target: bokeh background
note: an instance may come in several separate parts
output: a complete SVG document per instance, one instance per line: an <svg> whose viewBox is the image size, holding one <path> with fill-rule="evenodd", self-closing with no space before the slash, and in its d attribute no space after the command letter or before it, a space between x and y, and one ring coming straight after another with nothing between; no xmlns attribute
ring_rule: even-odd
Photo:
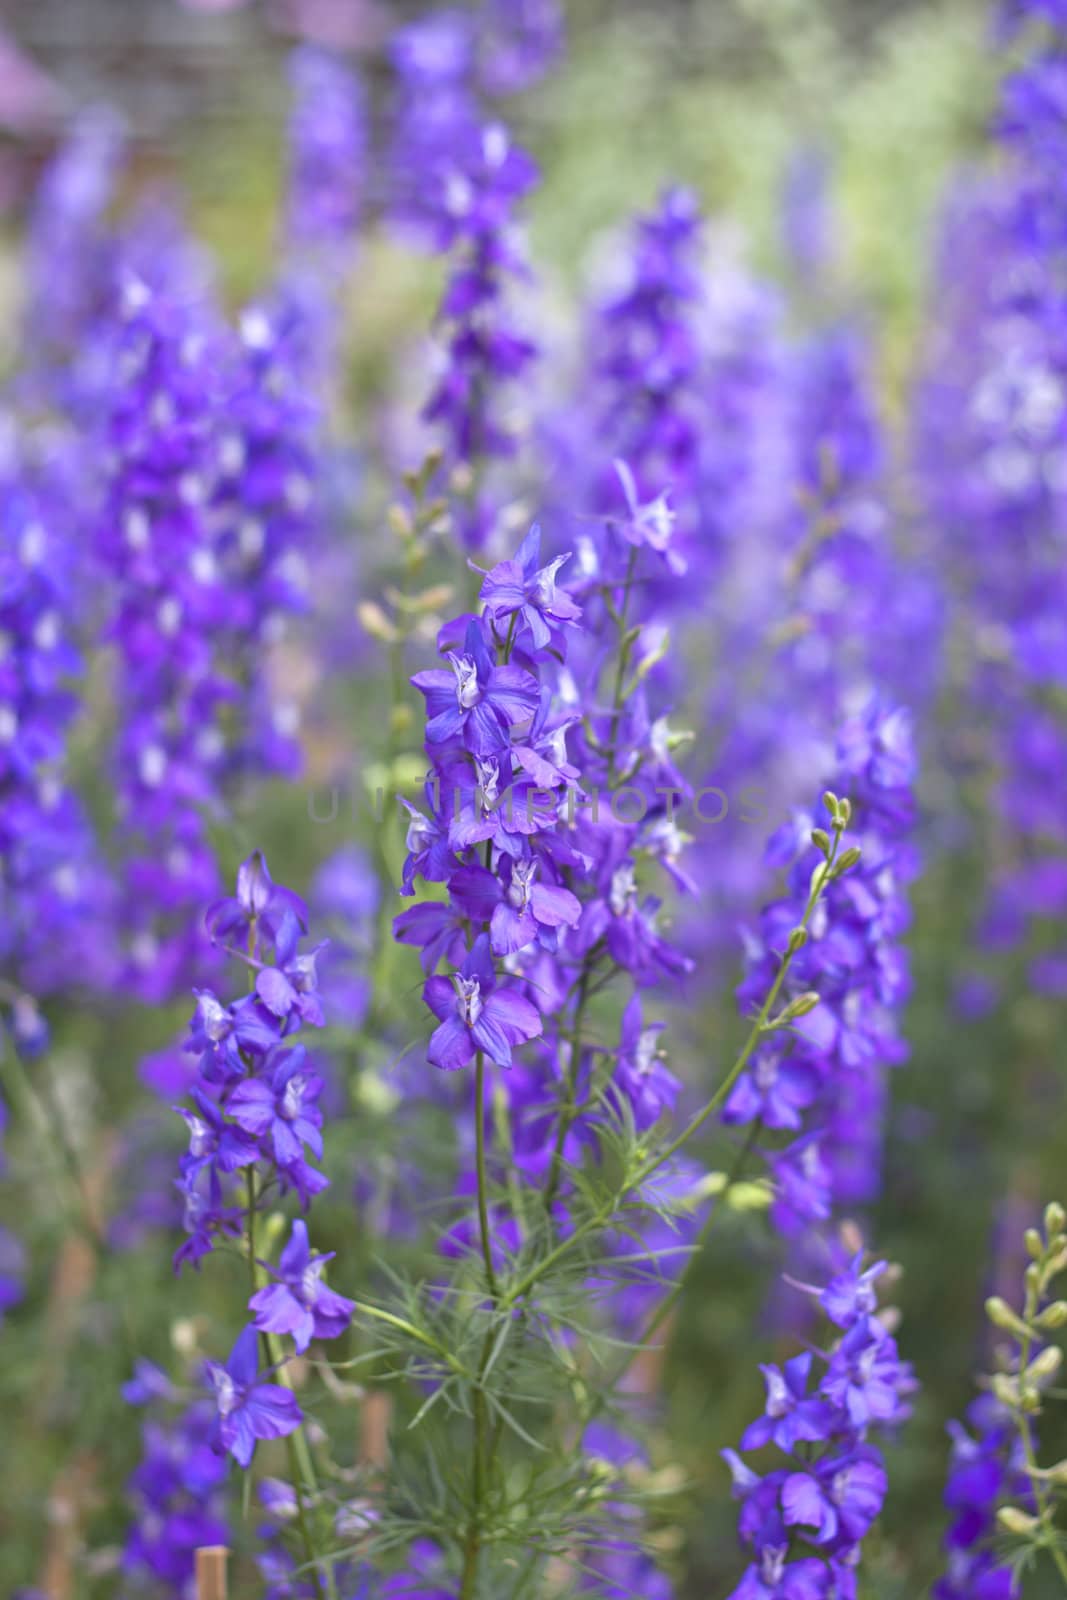
<svg viewBox="0 0 1067 1600"><path fill-rule="evenodd" d="M969 164L997 165L988 130L1005 57L992 48L991 16L979 0L880 4L867 0L663 0L653 5L570 0L566 55L548 77L508 105L508 118L543 170L529 207L530 245L546 339L559 338L626 221L672 180L692 186L706 211L710 254L780 289L796 330L852 316L877 340L877 399L896 466L909 453L910 394L932 336L931 299L939 213L951 177ZM862 1593L876 1600L924 1596L940 1568L947 1419L963 1413L984 1354L983 1294L1018 1275L1018 1239L1044 1199L1067 1198L1062 1001L1030 990L1024 950L996 957L1002 1003L973 1021L955 1003L961 983L981 964L972 939L997 838L983 811L983 778L953 758L981 735L980 711L944 683L940 717L926 733L921 877L910 944L916 986L906 1019L911 1057L894 1076L883 1195L865 1224L880 1251L901 1264L902 1343L923 1381L913 1421L894 1449L890 1511L868 1554ZM214 258L226 301L237 306L263 283L275 251L287 110L286 57L295 40L311 36L343 51L364 72L372 120L387 117L389 84L381 42L410 8L352 0L297 0L218 13L185 9L175 0L6 0L0 83L0 361L16 359L25 223L38 179L80 107L106 99L127 117L133 153L124 184L171 193ZM123 1486L138 1457L138 1425L116 1398L134 1349L158 1358L194 1345L213 1290L174 1284L168 1237L103 1260L70 1230L28 1132L10 1144L0 1214L34 1222L27 1302L0 1332L0 1593L36 1585L53 1600L111 1596L127 1518ZM733 1512L718 1449L735 1439L759 1401L752 1329L764 1327L772 1251L741 1215L724 1228L700 1269L666 1368L653 1374L666 1404L658 1460L665 1492L655 1537L689 1597L721 1594L738 1571ZM372 170L358 267L344 287L345 363L333 416L355 486L347 528L355 593L376 591L383 516L392 490L375 443L381 417L419 404L420 357L443 281L442 263L412 252L381 219ZM307 798L341 779L343 795L361 795L380 750L384 677L348 606L351 646L313 686L321 701L307 744L307 778L250 793L217 837L227 871L254 845L263 845L279 878L306 886L320 863L350 841L372 854L382 845L366 808L342 806L334 822L310 823ZM145 1102L136 1064L176 1033L188 1011L66 1003L54 1018L53 1090L104 1212L122 1179L129 1129ZM391 1092L364 1040L338 1040L337 1059L350 1110L328 1152L338 1171L356 1171L381 1138ZM800 281L783 227L785 185L803 160L824 170L828 250L817 286ZM705 989L680 1070L697 1083L736 1035L728 961ZM71 767L98 814L108 815L94 753L108 707L90 688L90 711L76 729ZM360 1227L334 1212L328 1244L362 1271ZM914 484L902 465L890 491L895 517L914 523ZM716 854L739 848L728 836L704 838L714 883ZM700 1494L670 1497L671 1473L701 1484ZM391 981L409 990L413 970L399 961ZM382 927L369 915L362 931L373 945ZM161 1140L161 1172L175 1149L171 1135ZM1026 1595L1052 1593L1036 1575Z"/></svg>

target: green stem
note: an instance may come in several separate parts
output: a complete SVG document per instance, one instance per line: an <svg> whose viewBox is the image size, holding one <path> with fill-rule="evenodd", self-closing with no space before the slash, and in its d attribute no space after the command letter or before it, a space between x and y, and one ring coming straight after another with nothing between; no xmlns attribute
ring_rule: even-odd
<svg viewBox="0 0 1067 1600"><path fill-rule="evenodd" d="M722 1191L717 1197L698 1233L691 1252L681 1273L658 1306L627 1357L624 1365L614 1381L616 1385L628 1370L639 1350L646 1347L666 1320L683 1292L695 1263L699 1258L716 1221L724 1207L731 1190L738 1182L744 1167L757 1142L763 1124L758 1118L750 1127L729 1171Z"/></svg>
<svg viewBox="0 0 1067 1600"><path fill-rule="evenodd" d="M562 1167L566 1139L576 1115L577 1088L581 1049L581 1033L589 997L589 984L592 968L589 952L584 960L578 984L578 994L573 1022L569 1037L569 1054L566 1076L564 1101L560 1108L557 1130L550 1169L544 1192L544 1206L549 1215L562 1179Z"/></svg>
<svg viewBox="0 0 1067 1600"><path fill-rule="evenodd" d="M690 1120L681 1133L656 1155L648 1157L619 1192L607 1201L507 1290L500 1303L505 1310L527 1295L548 1270L576 1248L588 1235L606 1224L621 1201L631 1194L686 1145L723 1104L756 1049L792 964L798 946L786 949L781 957L779 970L736 1060L709 1100ZM797 927L805 933L831 873L844 829L835 825L832 846L826 860L814 874L809 898Z"/></svg>
<svg viewBox="0 0 1067 1600"><path fill-rule="evenodd" d="M485 1142L485 1115L484 1110L485 1068L484 1055L480 1050L476 1057L474 1092L475 1098L476 1167L477 1179L477 1198L481 1247L489 1293L494 1302L498 1299L498 1288L492 1257L490 1225L488 1207Z"/></svg>
<svg viewBox="0 0 1067 1600"><path fill-rule="evenodd" d="M1040 1526L1045 1539L1044 1547L1048 1552L1067 1588L1067 1556L1056 1541L1054 1527L1054 1509L1050 1499L1048 1487L1041 1476L1036 1457L1031 1426L1027 1415L1020 1405L1015 1414L1023 1452L1026 1472L1033 1492ZM1019 1338L1019 1394L1021 1399L1025 1374L1029 1366L1032 1346L1032 1335L1030 1324L1038 1312L1039 1292L1028 1283L1024 1316L1027 1331Z"/></svg>
<svg viewBox="0 0 1067 1600"><path fill-rule="evenodd" d="M63 1207L69 1220L98 1254L106 1254L109 1248L107 1239L97 1222L80 1162L60 1118L58 1104L50 1092L44 1100L37 1093L16 1051L0 1049L0 1073L11 1101L21 1101L26 1118L34 1127L56 1176L56 1191L68 1188L72 1201Z"/></svg>
<svg viewBox="0 0 1067 1600"><path fill-rule="evenodd" d="M417 1342L422 1344L443 1359L458 1376L470 1378L470 1375L462 1364L444 1345L434 1339L409 1321L381 1308L362 1303L359 1308L365 1314L395 1328ZM343 1363L334 1363L334 1370L343 1370Z"/></svg>
<svg viewBox="0 0 1067 1600"><path fill-rule="evenodd" d="M297 1509L296 1521L310 1575L319 1599L338 1600L332 1565L324 1563L325 1587L308 1519L305 1486L312 1495L317 1494L317 1480L302 1423L300 1428L285 1438ZM248 1263L251 1292L255 1293L266 1281L257 1261L256 1250L257 1182L255 1165L251 1164L246 1170L246 1230ZM273 1382L280 1388L287 1388L281 1376L284 1353L274 1335L268 1332L260 1332Z"/></svg>
<svg viewBox="0 0 1067 1600"><path fill-rule="evenodd" d="M623 600L617 619L619 647L611 709L610 738L608 754L608 788L615 787L618 729L621 713L624 683L629 654L625 638L629 605L638 551L636 547L631 547L629 554L623 589Z"/></svg>
<svg viewBox="0 0 1067 1600"><path fill-rule="evenodd" d="M484 1385L494 1341L494 1325L491 1319L483 1342L473 1394L474 1448L472 1470L472 1504L465 1535L459 1600L473 1600L476 1590L483 1538L487 1467L489 1455L488 1421ZM489 1294L495 1308L499 1300L499 1291L492 1259L487 1193L484 1112L485 1071L484 1054L478 1051L475 1068L475 1109L477 1196L481 1245Z"/></svg>

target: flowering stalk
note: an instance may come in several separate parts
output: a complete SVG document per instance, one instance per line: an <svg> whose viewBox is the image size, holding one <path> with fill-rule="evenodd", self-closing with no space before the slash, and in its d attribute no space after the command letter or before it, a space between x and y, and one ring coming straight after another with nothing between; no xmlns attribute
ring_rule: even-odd
<svg viewBox="0 0 1067 1600"><path fill-rule="evenodd" d="M267 1191L295 1192L304 1208L328 1183L306 1154L322 1155L321 1080L307 1062L305 1047L290 1042L302 1025L320 1026L324 1018L317 993L316 961L322 947L300 951L307 914L296 896L272 882L263 857L256 854L239 869L236 896L213 905L206 918L211 935L248 966L252 986L245 998L226 1006L211 991L200 991L188 1046L200 1057L199 1077L191 1092L194 1109L181 1111L190 1131L190 1152L182 1159L180 1187L185 1197L188 1239L176 1254L176 1265L200 1262L226 1235L242 1234L250 1282L248 1306L255 1319L240 1335L227 1364L207 1363L217 1408L216 1449L230 1452L245 1471L250 1468L258 1440L286 1437L290 1458L297 1525L316 1592L336 1595L334 1571L317 1556L308 1502L318 1494L314 1466L301 1426L302 1410L281 1375L286 1359L280 1336L291 1335L297 1353L306 1351L312 1338L335 1339L347 1328L353 1304L327 1287L322 1276L329 1257L312 1253L304 1220L295 1220L276 1266L260 1258L256 1222ZM260 1371L256 1350L261 1341L269 1365Z"/></svg>
<svg viewBox="0 0 1067 1600"><path fill-rule="evenodd" d="M741 1505L740 1536L755 1558L730 1600L824 1600L833 1595L854 1594L860 1545L881 1509L887 1484L884 1462L870 1438L877 1430L892 1426L908 1416L906 1397L914 1386L909 1367L900 1361L896 1345L877 1313L876 1281L887 1269L884 1261L864 1269L860 1256L822 1288L808 1287L832 1326L834 1341L829 1349L794 1357L782 1367L763 1366L767 1394L765 1413L743 1433L741 1449L761 1449L772 1444L787 1457L786 1465L760 1477L732 1450L724 1451ZM816 1361L824 1370L816 1383L811 1382Z"/></svg>
<svg viewBox="0 0 1067 1600"><path fill-rule="evenodd" d="M1031 1259L1024 1278L1024 1301L1021 1313L1016 1313L1002 1298L994 1297L986 1302L987 1314L994 1328L1010 1336L1015 1349L991 1382L992 1395L1016 1430L1019 1452L1019 1470L1026 1487L1027 1510L1008 1502L997 1510L997 1524L1003 1532L1019 1537L1025 1550L1048 1555L1067 1589L1067 1545L1056 1525L1056 1498L1067 1479L1067 1467L1062 1462L1050 1469L1039 1468L1035 1445L1035 1424L1043 1409L1043 1395L1062 1366L1062 1350L1045 1342L1045 1335L1067 1323L1067 1301L1048 1299L1052 1284L1067 1268L1067 1214L1056 1202L1046 1207L1044 1236L1036 1229L1028 1229L1025 1242Z"/></svg>

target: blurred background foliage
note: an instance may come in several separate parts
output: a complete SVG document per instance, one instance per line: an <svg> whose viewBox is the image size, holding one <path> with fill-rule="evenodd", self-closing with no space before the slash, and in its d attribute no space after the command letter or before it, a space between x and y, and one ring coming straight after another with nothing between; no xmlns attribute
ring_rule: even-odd
<svg viewBox="0 0 1067 1600"><path fill-rule="evenodd" d="M706 206L717 251L744 253L760 273L790 288L781 237L782 189L791 160L815 150L832 170L837 258L826 302L866 311L882 337L884 407L899 418L917 356L940 196L952 171L988 154L987 127L998 73L984 0L921 0L915 4L833 0L703 0L645 5L612 0L571 0L569 51L559 71L518 102L513 120L544 172L531 209L531 248L549 316L567 317L567 291L582 282L602 238L674 179L693 185ZM950 1004L981 892L983 850L940 851L918 889L912 955L917 983L906 1026L913 1057L896 1078L885 1191L870 1230L881 1252L908 1265L900 1286L904 1347L924 1382L914 1421L893 1453L893 1487L885 1526L870 1545L861 1588L866 1600L913 1600L939 1572L946 1419L964 1410L982 1354L981 1304L995 1236L1018 1238L1042 1199L1067 1197L1062 1031L1051 1003L1024 994L980 1025L958 1021ZM93 1485L123 1478L136 1462L137 1430L128 1417L117 1427L115 1394L136 1351L195 1344L165 1251L98 1263L70 1223L70 1172L56 1171L30 1293L46 1314L8 1323L0 1366L0 1416L20 1415L0 1450L0 1593L13 1595L37 1552L36 1579L53 1600L106 1596L122 1518ZM71 107L105 96L125 108L137 139L133 181L158 180L184 194L193 226L217 255L229 297L236 303L260 285L272 248L283 150L285 34L255 9L223 17L193 16L162 0L8 0L4 18L21 45L60 85ZM656 1537L667 1554L685 1544L691 1600L722 1592L737 1567L735 1516L718 1450L737 1436L760 1402L756 1337L773 1257L741 1214L720 1232L692 1287L663 1384L669 1410L659 1458L663 1508ZM422 338L439 292L439 271L372 226L348 300L352 365L341 410L376 402L397 348ZM123 1090L141 1055L168 1034L159 1017L79 1014L60 1020L54 1071L75 1137L84 1123L104 1142L126 1113ZM284 857L286 881L300 883L348 837L373 844L366 806L310 828L306 789L276 786L219 841L228 872L254 843ZM10 313L18 289L14 261L24 204L64 117L55 126L5 135L0 172L6 204L4 299ZM331 1126L329 1147L371 1151L390 1100L369 1096ZM355 688L348 704L356 760L377 738L375 699ZM671 1494L684 1477L697 1480L717 1509L688 1524ZM734 1025L729 995L703 1021L716 1059ZM952 839L937 790L926 795L929 827ZM12 1155L17 1180L42 1159L29 1144ZM369 92L380 107L387 90L368 51ZM339 1232L317 1242L352 1255L360 1241ZM370 46L380 18L353 0ZM91 1307L121 1300L119 1323L96 1319ZM411 986L415 969L398 953L395 982ZM83 1298L86 1273L97 1272L92 1297ZM821 314L795 298L796 316Z"/></svg>

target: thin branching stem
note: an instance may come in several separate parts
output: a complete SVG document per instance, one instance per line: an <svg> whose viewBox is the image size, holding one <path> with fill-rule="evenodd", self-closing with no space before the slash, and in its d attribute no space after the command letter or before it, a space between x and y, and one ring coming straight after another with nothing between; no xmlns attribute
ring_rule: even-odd
<svg viewBox="0 0 1067 1600"><path fill-rule="evenodd" d="M286 1443L296 1503L296 1522L309 1573L319 1600L337 1600L337 1593L331 1564L319 1562L310 1528L304 1486L312 1494L317 1493L317 1482L309 1449L302 1425L295 1432L287 1436ZM262 1272L257 1259L256 1234L256 1219L258 1202L256 1170L253 1163L246 1170L246 1222L247 1260L252 1295L261 1286ZM273 1335L262 1331L261 1336L273 1382L280 1387L285 1387L281 1374L284 1354Z"/></svg>
<svg viewBox="0 0 1067 1600"><path fill-rule="evenodd" d="M667 1146L641 1163L619 1191L575 1228L572 1233L504 1291L500 1302L501 1308L506 1309L525 1297L558 1262L571 1253L593 1233L607 1224L620 1202L639 1188L690 1141L725 1102L764 1034L801 941L790 944L780 958L779 970L742 1047L732 1066L711 1097ZM797 929L805 935L815 910L832 875L845 825L843 821L834 824L832 843L826 858L814 872L808 899Z"/></svg>

